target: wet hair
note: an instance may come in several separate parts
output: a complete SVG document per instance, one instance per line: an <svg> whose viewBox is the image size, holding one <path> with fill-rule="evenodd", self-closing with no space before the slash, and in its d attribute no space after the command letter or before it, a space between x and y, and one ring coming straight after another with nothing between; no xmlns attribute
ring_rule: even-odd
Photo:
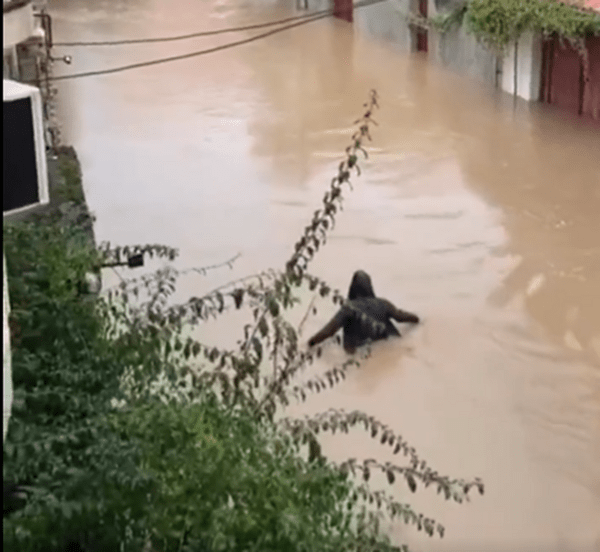
<svg viewBox="0 0 600 552"><path fill-rule="evenodd" d="M373 288L371 278L364 270L357 270L354 274L351 282L348 294L348 299L352 300L360 298L371 298L375 297Z"/></svg>

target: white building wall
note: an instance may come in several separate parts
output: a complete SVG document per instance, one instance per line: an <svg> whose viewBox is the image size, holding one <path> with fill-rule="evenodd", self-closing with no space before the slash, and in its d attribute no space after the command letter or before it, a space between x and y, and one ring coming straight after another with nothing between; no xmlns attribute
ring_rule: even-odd
<svg viewBox="0 0 600 552"><path fill-rule="evenodd" d="M514 43L507 49L507 53L502 62L502 69L501 88L505 91L529 101L538 101L541 73L542 43L541 35L526 31L519 39L516 45Z"/></svg>

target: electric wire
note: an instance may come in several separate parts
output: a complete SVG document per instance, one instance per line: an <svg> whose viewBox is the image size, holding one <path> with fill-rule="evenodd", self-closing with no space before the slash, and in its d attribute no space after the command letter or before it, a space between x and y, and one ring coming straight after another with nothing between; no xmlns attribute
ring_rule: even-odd
<svg viewBox="0 0 600 552"><path fill-rule="evenodd" d="M185 54L125 65L108 69L84 72L58 76L49 77L48 81L57 81L111 74L176 61L187 59L221 51L253 42L292 28L319 20L330 16L328 15L322 15L312 19L306 20L245 39L210 48Z"/></svg>
<svg viewBox="0 0 600 552"><path fill-rule="evenodd" d="M166 42L176 41L236 32L258 29L287 23L298 20L306 19L327 13L332 13L332 10L322 10L308 14L286 18L280 20L229 28L198 32L181 35L166 37L160 37L133 39L123 39L111 41L86 41L64 42L55 42L52 46L63 47L78 47L101 46L108 46Z"/></svg>
<svg viewBox="0 0 600 552"><path fill-rule="evenodd" d="M48 80L53 82L72 79L111 74L139 68L142 68L165 63L187 59L224 50L243 45L271 36L284 31L310 23L332 16L334 11L327 10L327 12L316 16L312 15L308 18L297 22L244 39L209 48L184 54L135 63L107 69L56 76L49 77ZM368 0L357 4L353 8L360 8L383 2L388 0Z"/></svg>

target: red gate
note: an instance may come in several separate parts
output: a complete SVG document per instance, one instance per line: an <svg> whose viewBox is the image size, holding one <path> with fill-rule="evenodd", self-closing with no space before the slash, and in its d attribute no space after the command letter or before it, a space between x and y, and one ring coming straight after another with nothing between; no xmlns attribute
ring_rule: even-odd
<svg viewBox="0 0 600 552"><path fill-rule="evenodd" d="M419 27L416 32L416 41L417 51L422 52L428 52L428 37L427 30L423 28ZM427 18L428 12L428 0L419 0L419 13L422 17Z"/></svg>
<svg viewBox="0 0 600 552"><path fill-rule="evenodd" d="M586 83L582 113L589 116L596 120L600 120L600 36L590 37L586 42L588 57L588 61L589 65L586 77Z"/></svg>
<svg viewBox="0 0 600 552"><path fill-rule="evenodd" d="M334 11L333 16L339 18L351 23L353 22L353 0L334 0Z"/></svg>
<svg viewBox="0 0 600 552"><path fill-rule="evenodd" d="M574 114L588 116L600 120L600 37L591 37L586 40L587 64L583 56L566 41L561 41L555 36L545 41L543 45L542 58L542 73L540 93L540 101L553 104Z"/></svg>

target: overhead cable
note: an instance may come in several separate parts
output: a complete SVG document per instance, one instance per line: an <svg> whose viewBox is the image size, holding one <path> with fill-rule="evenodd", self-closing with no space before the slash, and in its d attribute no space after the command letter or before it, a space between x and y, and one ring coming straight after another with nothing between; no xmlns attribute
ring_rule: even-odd
<svg viewBox="0 0 600 552"><path fill-rule="evenodd" d="M299 22L245 39L210 48L185 54L184 54L121 66L108 69L84 72L50 77L49 81L58 81L117 73L129 70L151 66L190 58L217 52L253 42L292 28L316 21L330 16L327 14Z"/></svg>
<svg viewBox="0 0 600 552"><path fill-rule="evenodd" d="M210 48L185 54L141 62L108 69L57 76L50 77L48 81L60 81L86 77L106 75L129 70L146 67L179 60L187 59L228 49L250 43L296 27L329 17L334 14L332 10L327 10L326 12L316 16L312 15L298 22L241 40ZM355 4L354 9L365 7L386 1L388 0L368 0Z"/></svg>
<svg viewBox="0 0 600 552"><path fill-rule="evenodd" d="M286 18L280 20L242 26L205 31L201 31L187 34L167 37L158 37L134 39L124 39L108 41L86 41L64 42L55 42L52 46L66 47L109 46L151 43L169 42L216 35L257 29L274 26L299 20L308 19L319 15L330 14L333 10L323 10L307 14Z"/></svg>

